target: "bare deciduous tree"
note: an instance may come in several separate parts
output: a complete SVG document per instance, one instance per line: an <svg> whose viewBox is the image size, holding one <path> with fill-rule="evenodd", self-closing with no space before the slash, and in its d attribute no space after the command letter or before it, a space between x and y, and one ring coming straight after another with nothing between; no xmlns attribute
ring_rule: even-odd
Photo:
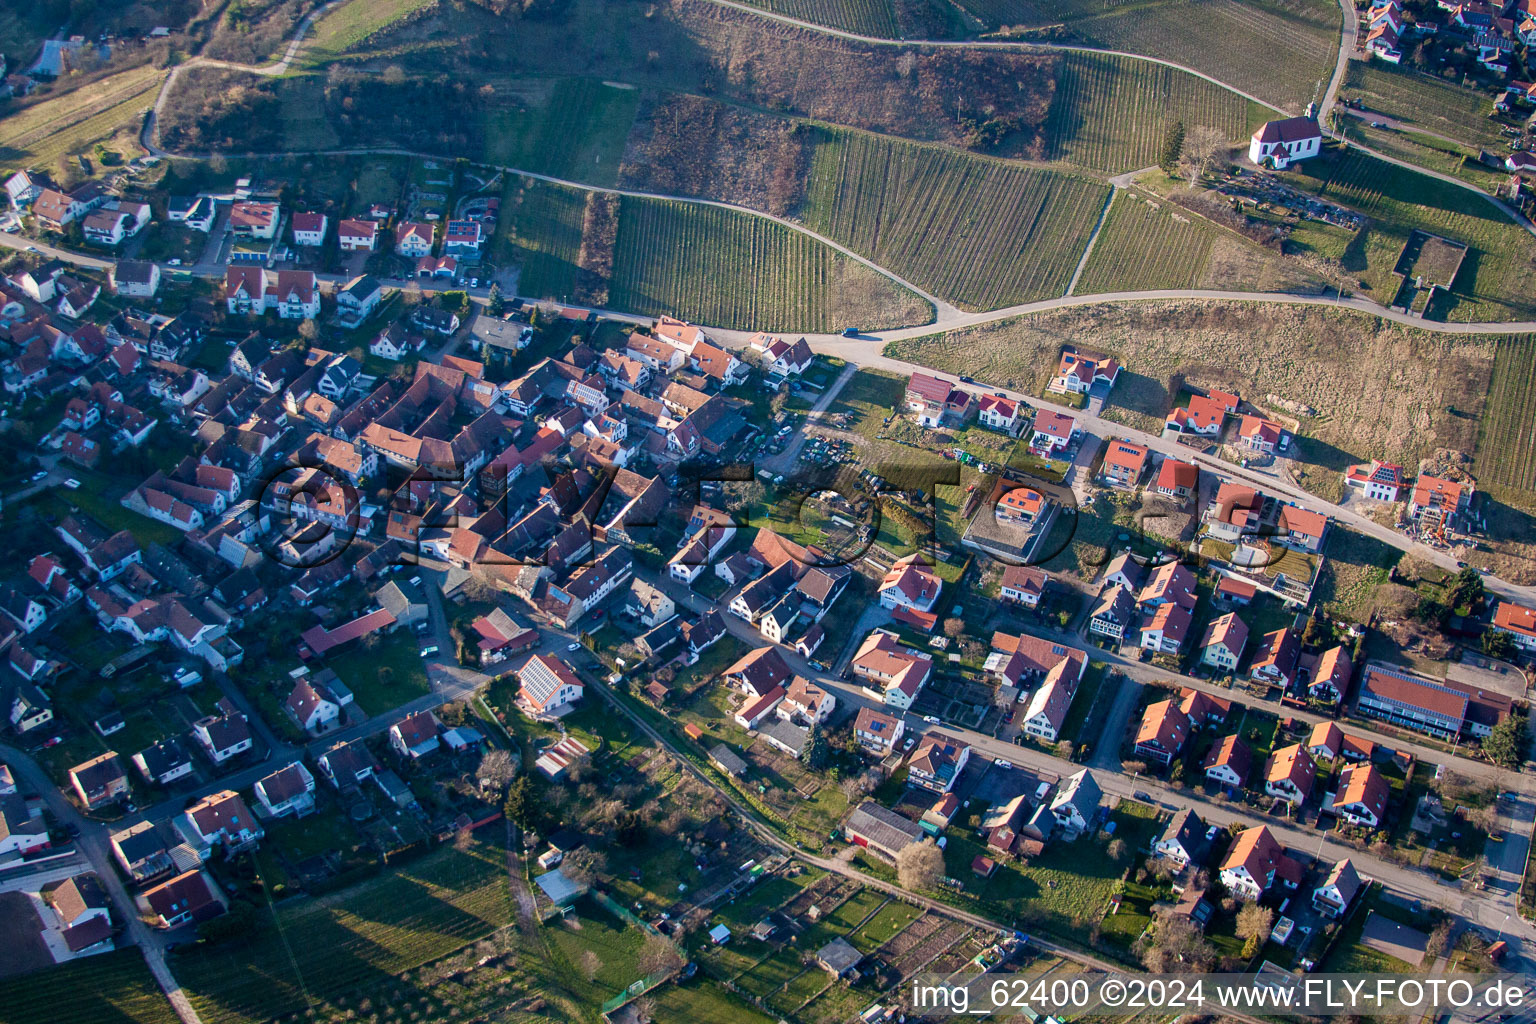
<svg viewBox="0 0 1536 1024"><path fill-rule="evenodd" d="M588 982L594 982L604 963L593 950L586 950L581 957L581 970Z"/></svg>
<svg viewBox="0 0 1536 1024"><path fill-rule="evenodd" d="M1229 143L1224 133L1210 126L1197 126L1186 133L1183 150L1179 163L1180 174L1188 180L1190 188L1194 188L1202 177L1214 168L1219 159L1229 150Z"/></svg>
<svg viewBox="0 0 1536 1024"><path fill-rule="evenodd" d="M1237 914L1235 932L1237 936L1246 940L1257 936L1261 938L1268 935L1273 925L1274 915L1272 911L1257 904L1253 903L1244 906Z"/></svg>
<svg viewBox="0 0 1536 1024"><path fill-rule="evenodd" d="M637 959L637 963L644 975L649 976L661 973L669 973L680 969L685 961L675 942L661 936L650 936L645 942Z"/></svg>
<svg viewBox="0 0 1536 1024"><path fill-rule="evenodd" d="M898 879L902 886L910 890L934 889L944 876L944 864L943 853L932 840L925 840L902 849L896 856Z"/></svg>
<svg viewBox="0 0 1536 1024"><path fill-rule="evenodd" d="M476 777L482 788L500 792L511 782L516 772L516 766L509 751L501 749L491 749L484 754L476 771Z"/></svg>

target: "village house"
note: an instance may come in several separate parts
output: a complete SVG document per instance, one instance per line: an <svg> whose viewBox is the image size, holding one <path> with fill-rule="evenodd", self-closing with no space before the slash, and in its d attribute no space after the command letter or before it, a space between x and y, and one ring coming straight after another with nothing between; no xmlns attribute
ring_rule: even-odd
<svg viewBox="0 0 1536 1024"><path fill-rule="evenodd" d="M900 711L909 709L931 674L933 661L930 656L902 645L894 634L876 629L863 641L850 664L853 674L862 681L865 692L880 700L887 706Z"/></svg>
<svg viewBox="0 0 1536 1024"><path fill-rule="evenodd" d="M1307 751L1298 743L1274 751L1265 766L1265 792L1269 795L1296 805L1304 803L1311 792L1316 773L1316 767Z"/></svg>
<svg viewBox="0 0 1536 1024"><path fill-rule="evenodd" d="M1202 763L1202 769L1206 778L1230 789L1239 789L1244 786L1252 764L1252 753L1246 743L1237 734L1231 734L1220 739L1208 752Z"/></svg>
<svg viewBox="0 0 1536 1024"><path fill-rule="evenodd" d="M1325 879L1313 892L1312 904L1315 910L1329 918L1337 919L1343 916L1362 886L1362 881L1349 859L1345 858L1334 865Z"/></svg>
<svg viewBox="0 0 1536 1024"><path fill-rule="evenodd" d="M1267 828L1259 826L1246 829L1238 835L1220 869L1220 879L1230 893L1242 900L1257 901L1275 881L1280 863L1287 856Z"/></svg>
<svg viewBox="0 0 1536 1024"><path fill-rule="evenodd" d="M1345 471L1344 480L1346 487L1355 489L1364 499L1385 502L1396 502L1406 486L1405 472L1401 466L1373 459L1370 463L1349 466Z"/></svg>
<svg viewBox="0 0 1536 1024"><path fill-rule="evenodd" d="M1330 808L1334 813L1356 825L1373 828L1384 825L1387 805L1391 792L1388 782L1373 765L1367 763L1348 766L1340 772L1335 795Z"/></svg>
<svg viewBox="0 0 1536 1024"><path fill-rule="evenodd" d="M1211 621L1207 627L1199 643L1201 651L1201 663L1220 671L1235 673L1240 662L1248 639L1248 626L1235 612L1229 612Z"/></svg>
<svg viewBox="0 0 1536 1024"><path fill-rule="evenodd" d="M1146 446L1120 440L1110 440L1107 445L1102 464L1101 475L1105 483L1110 486L1133 489L1138 485L1149 459L1149 450Z"/></svg>
<svg viewBox="0 0 1536 1024"><path fill-rule="evenodd" d="M948 793L957 781L970 757L971 747L961 740L936 731L930 731L921 738L908 763L908 784L939 793Z"/></svg>
<svg viewBox="0 0 1536 1024"><path fill-rule="evenodd" d="M1030 440L1032 450L1045 457L1049 457L1067 449L1080 433L1073 416L1052 410L1041 410L1035 414L1032 425L1033 429Z"/></svg>
<svg viewBox="0 0 1536 1024"><path fill-rule="evenodd" d="M1047 387L1051 393L1086 395L1096 384L1108 389L1116 383L1121 367L1117 360L1109 356L1077 350L1068 346L1061 354L1056 374Z"/></svg>

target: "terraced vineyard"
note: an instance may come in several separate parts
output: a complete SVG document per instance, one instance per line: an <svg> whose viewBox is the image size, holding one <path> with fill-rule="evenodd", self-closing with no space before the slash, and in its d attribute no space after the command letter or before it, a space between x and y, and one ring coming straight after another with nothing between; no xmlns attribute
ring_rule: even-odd
<svg viewBox="0 0 1536 1024"><path fill-rule="evenodd" d="M1529 507L1536 503L1536 337L1525 335L1499 339L1486 406L1476 448L1476 477L1481 487L1514 491L1508 496L1514 503Z"/></svg>
<svg viewBox="0 0 1536 1024"><path fill-rule="evenodd" d="M90 144L133 122L152 105L162 74L157 68L145 65L115 74L52 99L43 100L0 119L0 152L4 152L6 164L14 168L31 164L40 168L51 167L59 157L82 151Z"/></svg>
<svg viewBox="0 0 1536 1024"><path fill-rule="evenodd" d="M834 239L923 288L964 308L985 309L1062 295L1109 194L1106 184L1069 174L1014 165L955 152L851 133L826 133L816 144L806 201L799 216L810 228Z"/></svg>
<svg viewBox="0 0 1536 1024"><path fill-rule="evenodd" d="M1382 113L1396 119L1463 142L1474 149L1502 147L1504 141L1495 122L1489 119L1494 107L1493 97L1482 91L1452 84L1409 70L1389 69L1374 62L1349 61L1339 95L1360 98L1371 113Z"/></svg>
<svg viewBox="0 0 1536 1024"><path fill-rule="evenodd" d="M1323 282L1298 265L1167 200L1155 200L1135 190L1118 191L1074 292L1081 295L1120 291L1191 288L1313 293L1320 291Z"/></svg>
<svg viewBox="0 0 1536 1024"><path fill-rule="evenodd" d="M178 1017L155 982L138 949L129 947L0 982L0 1020L7 1024L58 1024L62 1021L98 1024L177 1024Z"/></svg>
<svg viewBox="0 0 1536 1024"><path fill-rule="evenodd" d="M467 851L445 848L328 900L309 901L294 911L279 914L280 927L265 926L243 942L195 950L177 958L172 966L205 1024L241 1024L302 1011L307 1003L387 981L394 975L439 957L510 922L512 914L500 846L474 843Z"/></svg>
<svg viewBox="0 0 1536 1024"><path fill-rule="evenodd" d="M528 179L513 177L503 195L502 212L492 250L498 262L518 262L522 267L517 293L526 296L568 301L573 293L581 244L585 193L579 190Z"/></svg>
<svg viewBox="0 0 1536 1024"><path fill-rule="evenodd" d="M895 38L899 34L896 13L890 0L746 0L748 2L778 14L863 35L884 38Z"/></svg>
<svg viewBox="0 0 1536 1024"><path fill-rule="evenodd" d="M827 331L851 325L867 328L926 323L932 319L931 305L885 278L808 236L762 218L720 208L669 201L625 198L621 208L609 302L616 308L652 315L666 313L715 326L763 330Z"/></svg>
<svg viewBox="0 0 1536 1024"><path fill-rule="evenodd" d="M1045 126L1045 157L1113 173L1153 166L1159 160L1168 124L1181 120L1187 128L1205 124L1219 129L1235 142L1249 135L1251 122L1265 118L1263 109L1214 84L1182 71L1133 58L1102 54L1067 53L1061 63L1055 94Z"/></svg>
<svg viewBox="0 0 1536 1024"><path fill-rule="evenodd" d="M1529 289L1530 266L1536 258L1536 241L1490 202L1477 193L1380 160L1352 149L1299 164L1284 176L1304 188L1361 211L1374 220L1350 247L1365 257L1366 268L1361 274L1380 301L1389 301L1398 286L1392 271L1411 229L1417 228L1465 243L1472 249L1458 277L1446 317L1463 321L1529 319L1536 311L1536 298Z"/></svg>
<svg viewBox="0 0 1536 1024"><path fill-rule="evenodd" d="M1120 192L1114 200L1076 289L1080 295L1118 291L1197 287L1208 262L1215 228L1187 213L1181 213L1167 205L1160 206L1138 198L1134 192Z"/></svg>
<svg viewBox="0 0 1536 1024"><path fill-rule="evenodd" d="M1329 0L1161 0L1131 4L1118 0L1062 0L1047 7L1049 18L1088 45L1159 58L1187 66L1271 104L1299 112L1307 102L1320 98L1335 65L1341 30L1341 10Z"/></svg>

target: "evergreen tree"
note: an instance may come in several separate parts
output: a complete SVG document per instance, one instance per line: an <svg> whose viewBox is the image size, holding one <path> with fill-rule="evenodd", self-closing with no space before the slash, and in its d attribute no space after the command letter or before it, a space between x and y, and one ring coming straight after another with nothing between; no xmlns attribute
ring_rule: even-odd
<svg viewBox="0 0 1536 1024"><path fill-rule="evenodd" d="M1159 164L1162 169L1171 174L1176 167L1183 150L1185 138L1185 129L1182 119L1169 124L1165 133Z"/></svg>
<svg viewBox="0 0 1536 1024"><path fill-rule="evenodd" d="M825 768L830 752L829 746L826 739L821 730L819 723L813 723L807 738L802 754L802 758L807 767L813 771L820 771Z"/></svg>

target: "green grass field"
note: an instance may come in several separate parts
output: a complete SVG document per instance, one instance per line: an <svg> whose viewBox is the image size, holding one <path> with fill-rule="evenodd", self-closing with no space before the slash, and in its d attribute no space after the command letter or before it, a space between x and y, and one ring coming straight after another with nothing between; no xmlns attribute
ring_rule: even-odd
<svg viewBox="0 0 1536 1024"><path fill-rule="evenodd" d="M762 218L724 209L668 201L625 198L622 203L610 293L611 306L643 314L670 314L716 326L761 330L827 331L848 325L870 328L931 321L931 307L916 296L808 236Z"/></svg>
<svg viewBox="0 0 1536 1024"><path fill-rule="evenodd" d="M807 225L963 308L984 309L1059 295L1064 291L1107 197L1107 187L1098 181L869 136L835 133L822 136L815 149L806 200L800 216Z"/></svg>
<svg viewBox="0 0 1536 1024"><path fill-rule="evenodd" d="M497 102L484 106L485 162L593 184L610 185L615 182L627 135L642 97L639 89L615 87L594 79L568 78L544 82L520 83L520 90L509 94L505 86L498 87Z"/></svg>
<svg viewBox="0 0 1536 1024"><path fill-rule="evenodd" d="M1299 108L1320 95L1335 64L1341 26L1341 10L1328 0L1159 0L1130 4L1114 0L1064 0L1041 6L1051 24L1061 24L1073 39L1098 47L1159 58L1190 67L1276 106Z"/></svg>
<svg viewBox="0 0 1536 1024"><path fill-rule="evenodd" d="M176 957L173 968L205 1024L234 1024L302 1011L308 1003L388 981L391 977L443 955L510 922L513 913L508 895L505 858L499 844L474 843L465 851L446 847L328 899L307 901L270 918L247 941L205 949L197 948Z"/></svg>
<svg viewBox="0 0 1536 1024"><path fill-rule="evenodd" d="M1202 125L1218 128L1235 142L1249 135L1252 120L1263 120L1264 112L1241 97L1186 72L1132 58L1106 54L1068 53L1061 62L1056 89L1045 125L1045 157L1111 173L1146 168L1158 163L1168 125L1181 120L1187 129Z"/></svg>
<svg viewBox="0 0 1536 1024"><path fill-rule="evenodd" d="M1411 229L1417 228L1462 242L1471 247L1456 283L1447 319L1464 320L1528 319L1536 309L1536 299L1528 289L1529 269L1536 256L1536 240L1478 193L1393 165L1352 149L1296 165L1300 169L1284 174L1292 183L1358 210L1373 219L1344 254L1344 267L1368 282L1377 301L1389 302L1398 288L1393 268Z"/></svg>
<svg viewBox="0 0 1536 1024"><path fill-rule="evenodd" d="M540 298L568 299L574 292L581 241L585 193L580 190L512 176L505 189L492 252L498 262L516 262L522 265L519 294Z"/></svg>
<svg viewBox="0 0 1536 1024"><path fill-rule="evenodd" d="M433 0L352 0L314 23L296 55L296 65L313 67L328 63L355 49L372 35L388 28L395 22L429 5Z"/></svg>
<svg viewBox="0 0 1536 1024"><path fill-rule="evenodd" d="M1378 113L1460 141L1473 148L1501 148L1504 144L1497 125L1489 116L1493 111L1494 97L1483 91L1446 82L1412 70L1396 69L1376 62L1349 61L1339 96L1362 99L1369 113Z"/></svg>
<svg viewBox="0 0 1536 1024"><path fill-rule="evenodd" d="M57 1024L66 1020L80 1024L177 1024L178 1017L156 984L138 949L130 947L0 982L0 1021L4 1024Z"/></svg>
<svg viewBox="0 0 1536 1024"><path fill-rule="evenodd" d="M1499 338L1488 396L1476 448L1476 475L1479 487L1511 492L1507 495L1513 502L1529 507L1536 496L1536 338L1527 335Z"/></svg>

